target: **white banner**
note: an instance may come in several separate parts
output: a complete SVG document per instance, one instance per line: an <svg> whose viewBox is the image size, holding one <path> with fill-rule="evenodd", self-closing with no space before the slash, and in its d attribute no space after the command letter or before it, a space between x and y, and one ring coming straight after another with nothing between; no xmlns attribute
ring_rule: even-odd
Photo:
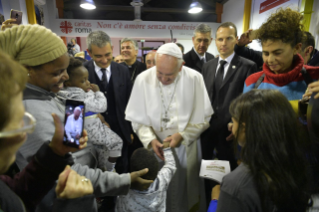
<svg viewBox="0 0 319 212"><path fill-rule="evenodd" d="M275 12L278 8L283 7L281 8L286 8L288 7L295 10L299 10L301 2L301 0L253 0L251 9L250 28L253 29L258 29L268 18L271 14ZM261 45L256 41L253 41L250 45L249 43L250 48L261 51L262 49Z"/></svg>
<svg viewBox="0 0 319 212"><path fill-rule="evenodd" d="M100 30L104 31L111 37L128 37L135 38L133 37L154 38L171 38L170 31L171 29L173 33L173 38L185 39L189 39L192 37L194 29L200 23L188 22L153 22L143 21L139 22L129 21L119 21L97 20L86 20L64 19L56 19L51 21L51 30L60 36L85 37L92 31ZM214 33L219 25L219 23L205 23L212 27Z"/></svg>

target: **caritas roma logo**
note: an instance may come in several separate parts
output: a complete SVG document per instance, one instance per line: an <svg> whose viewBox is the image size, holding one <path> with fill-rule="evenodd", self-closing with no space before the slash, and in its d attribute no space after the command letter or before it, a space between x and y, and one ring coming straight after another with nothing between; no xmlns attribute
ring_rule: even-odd
<svg viewBox="0 0 319 212"><path fill-rule="evenodd" d="M60 27L62 32L67 34L72 32L73 26L72 28L72 23L67 21L63 21L60 23Z"/></svg>

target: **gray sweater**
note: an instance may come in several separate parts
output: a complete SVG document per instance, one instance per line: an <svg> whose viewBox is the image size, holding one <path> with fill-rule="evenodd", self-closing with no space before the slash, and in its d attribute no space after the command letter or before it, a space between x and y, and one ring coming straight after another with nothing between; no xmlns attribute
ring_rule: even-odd
<svg viewBox="0 0 319 212"><path fill-rule="evenodd" d="M51 93L28 83L24 93L23 101L26 111L30 113L35 117L37 124L34 133L28 136L27 140L19 150L17 154L16 162L20 169L23 169L31 159L31 158L37 151L45 141L50 141L54 134L55 128L53 119L50 113L56 113L62 122L64 119L64 105L56 98L54 93ZM107 196L124 195L128 193L130 186L130 180L131 182L130 174L124 174L120 175L112 172L103 172L99 169L94 169L96 166L96 161L86 161L93 169L77 163L77 155L84 155L89 156L84 158L96 159L97 158L94 151L86 148L73 154L76 163L72 167L78 174L82 175L91 180L94 189L94 193L96 197Z"/></svg>

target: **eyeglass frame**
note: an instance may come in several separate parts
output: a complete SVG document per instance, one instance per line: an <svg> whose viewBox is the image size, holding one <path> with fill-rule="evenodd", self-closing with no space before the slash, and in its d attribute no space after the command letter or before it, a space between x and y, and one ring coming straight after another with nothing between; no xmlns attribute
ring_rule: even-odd
<svg viewBox="0 0 319 212"><path fill-rule="evenodd" d="M18 129L2 132L0 132L0 138L9 137L24 133L28 133L29 134L33 132L35 128L36 124L36 120L30 113L26 112L25 111L23 118L23 120L26 116L29 119L31 124Z"/></svg>

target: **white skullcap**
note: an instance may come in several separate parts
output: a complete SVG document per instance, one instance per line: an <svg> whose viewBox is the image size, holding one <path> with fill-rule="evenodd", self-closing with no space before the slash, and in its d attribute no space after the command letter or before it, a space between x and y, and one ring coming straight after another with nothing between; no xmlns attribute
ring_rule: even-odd
<svg viewBox="0 0 319 212"><path fill-rule="evenodd" d="M79 106L75 108L74 111L75 112L77 110L82 111L81 106L80 108Z"/></svg>
<svg viewBox="0 0 319 212"><path fill-rule="evenodd" d="M163 54L172 56L177 58L182 59L183 57L181 50L175 43L165 43L167 44L163 44L157 51L158 54Z"/></svg>

